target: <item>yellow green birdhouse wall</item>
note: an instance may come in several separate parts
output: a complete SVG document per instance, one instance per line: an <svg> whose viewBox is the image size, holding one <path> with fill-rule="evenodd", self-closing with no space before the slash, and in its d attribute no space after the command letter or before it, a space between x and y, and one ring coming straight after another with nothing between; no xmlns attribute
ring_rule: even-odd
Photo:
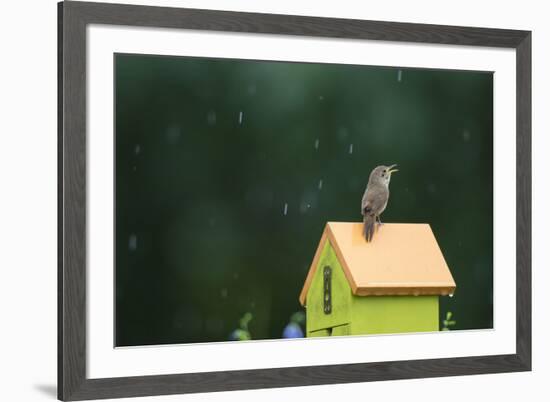
<svg viewBox="0 0 550 402"><path fill-rule="evenodd" d="M372 241L367 243L363 235L362 223L328 222L324 230L299 298L300 302L306 309L306 331L308 337L434 331L439 331L439 296L453 295L456 285L429 224L384 224L378 228Z"/></svg>

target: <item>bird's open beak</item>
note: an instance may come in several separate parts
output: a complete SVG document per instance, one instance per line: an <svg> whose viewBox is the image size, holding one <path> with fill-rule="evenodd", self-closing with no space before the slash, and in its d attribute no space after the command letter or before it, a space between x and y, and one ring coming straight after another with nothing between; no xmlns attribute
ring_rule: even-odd
<svg viewBox="0 0 550 402"><path fill-rule="evenodd" d="M394 168L398 165L396 164L393 165L389 166L389 170L388 170L390 174L398 171L399 170Z"/></svg>

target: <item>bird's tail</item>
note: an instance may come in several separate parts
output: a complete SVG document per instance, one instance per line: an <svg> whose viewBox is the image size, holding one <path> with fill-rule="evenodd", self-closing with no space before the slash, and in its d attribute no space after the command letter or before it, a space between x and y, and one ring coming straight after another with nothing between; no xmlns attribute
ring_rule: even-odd
<svg viewBox="0 0 550 402"><path fill-rule="evenodd" d="M376 219L375 215L365 215L363 219L364 226L363 231L366 241L369 242L372 240L374 233L376 225Z"/></svg>

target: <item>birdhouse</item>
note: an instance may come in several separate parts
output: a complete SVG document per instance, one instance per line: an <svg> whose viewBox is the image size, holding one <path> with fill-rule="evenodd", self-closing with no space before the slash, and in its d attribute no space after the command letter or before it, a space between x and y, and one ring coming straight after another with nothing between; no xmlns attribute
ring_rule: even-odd
<svg viewBox="0 0 550 402"><path fill-rule="evenodd" d="M386 223L378 228L371 243L364 240L362 223L329 222L325 227L299 298L300 302L306 309L306 329L308 337L434 331L439 331L439 296L453 296L456 285L429 224L392 224Z"/></svg>

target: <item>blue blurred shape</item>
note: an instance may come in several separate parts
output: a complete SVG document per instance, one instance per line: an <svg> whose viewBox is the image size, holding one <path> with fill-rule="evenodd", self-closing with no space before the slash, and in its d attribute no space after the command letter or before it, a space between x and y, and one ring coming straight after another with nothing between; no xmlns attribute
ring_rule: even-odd
<svg viewBox="0 0 550 402"><path fill-rule="evenodd" d="M284 338L303 338L304 336L303 332L301 328L297 323L291 322L284 328L282 336Z"/></svg>

